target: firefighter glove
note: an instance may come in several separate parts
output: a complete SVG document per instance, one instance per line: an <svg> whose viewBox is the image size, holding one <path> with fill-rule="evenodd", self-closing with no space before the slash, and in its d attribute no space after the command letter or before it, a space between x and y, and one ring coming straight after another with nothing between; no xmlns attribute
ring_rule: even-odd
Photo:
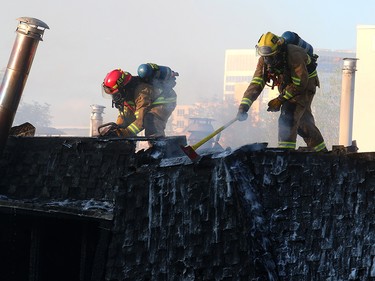
<svg viewBox="0 0 375 281"><path fill-rule="evenodd" d="M282 104L282 100L281 99L277 97L278 98L275 98L270 101L269 100L268 107L267 111L274 112L276 112L280 110Z"/></svg>
<svg viewBox="0 0 375 281"><path fill-rule="evenodd" d="M117 135L116 130L117 132L118 126L116 123L112 122L110 123L108 123L104 124L98 128L98 132L101 137L116 137Z"/></svg>
<svg viewBox="0 0 375 281"><path fill-rule="evenodd" d="M237 120L240 121L245 121L248 117L248 113L243 110L245 109L240 108L238 111L237 116Z"/></svg>
<svg viewBox="0 0 375 281"><path fill-rule="evenodd" d="M114 130L110 130L103 136L108 137L118 137L118 133L117 131L119 130L115 129L112 129Z"/></svg>
<svg viewBox="0 0 375 281"><path fill-rule="evenodd" d="M120 137L135 137L136 135L129 130L130 129L124 128L119 128L116 133L118 133L116 134Z"/></svg>

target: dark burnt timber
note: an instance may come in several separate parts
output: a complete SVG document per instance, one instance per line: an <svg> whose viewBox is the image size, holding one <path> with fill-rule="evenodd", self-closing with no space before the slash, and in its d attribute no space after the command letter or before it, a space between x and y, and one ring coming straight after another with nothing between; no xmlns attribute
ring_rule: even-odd
<svg viewBox="0 0 375 281"><path fill-rule="evenodd" d="M184 139L159 140L151 149L136 151L136 140L104 140L96 138L55 138L9 137L0 162L0 260L0 270L4 280L287 280L370 280L375 277L375 230L375 153L350 153L351 149L340 147L329 153L315 153L304 151L285 151L269 148L264 144L254 144L243 147L233 152L225 151L211 155L202 155L199 161L194 163L172 148L187 144Z"/></svg>

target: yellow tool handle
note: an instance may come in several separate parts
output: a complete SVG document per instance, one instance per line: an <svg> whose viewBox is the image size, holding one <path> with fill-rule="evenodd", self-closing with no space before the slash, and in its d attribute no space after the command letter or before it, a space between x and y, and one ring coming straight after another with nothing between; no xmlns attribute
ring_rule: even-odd
<svg viewBox="0 0 375 281"><path fill-rule="evenodd" d="M215 131L195 144L191 146L194 150L195 150L205 143L210 139L222 131L233 123L238 120L237 117L233 119L226 124L219 128Z"/></svg>

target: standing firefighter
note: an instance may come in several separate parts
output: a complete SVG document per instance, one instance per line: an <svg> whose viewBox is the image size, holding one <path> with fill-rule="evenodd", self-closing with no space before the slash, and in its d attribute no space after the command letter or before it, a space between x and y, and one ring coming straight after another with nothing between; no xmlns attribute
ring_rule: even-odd
<svg viewBox="0 0 375 281"><path fill-rule="evenodd" d="M163 81L159 80L154 80L150 77L133 76L128 72L119 69L115 69L107 74L102 84L103 96L112 98L112 105L118 109L119 113L116 123L118 125L111 128L100 135L124 137L131 137L135 136L144 129L146 137L165 137L165 130L168 119L176 106L176 94L173 88L176 84L174 76L179 75L172 75ZM159 67L154 64L149 64L155 67Z"/></svg>
<svg viewBox="0 0 375 281"><path fill-rule="evenodd" d="M269 32L261 36L256 47L257 52L260 56L253 78L250 84L244 94L237 114L238 120L243 121L247 119L247 113L252 104L258 97L267 83L272 83L272 88L277 85L279 93L278 97L269 101L267 111L276 112L280 110L278 138L280 148L295 149L297 134L303 138L309 148L315 151L327 151L322 134L316 126L311 109L311 104L316 91L316 87L320 87L316 69L316 56L312 54L312 47L304 41L300 40L306 44L309 48L304 48L296 45L295 43L288 40L291 35L300 39L297 34L290 32L285 32L281 38Z"/></svg>

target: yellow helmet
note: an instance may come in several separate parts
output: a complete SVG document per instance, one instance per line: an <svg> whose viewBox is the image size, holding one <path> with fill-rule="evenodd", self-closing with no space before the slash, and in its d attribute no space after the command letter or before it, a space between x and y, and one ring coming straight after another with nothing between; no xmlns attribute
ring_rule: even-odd
<svg viewBox="0 0 375 281"><path fill-rule="evenodd" d="M279 49L278 47L283 44L283 40L284 41L282 37L279 37L274 34L270 32L266 32L268 33L262 35L260 38L256 47L257 51L260 56L271 56L277 53Z"/></svg>

